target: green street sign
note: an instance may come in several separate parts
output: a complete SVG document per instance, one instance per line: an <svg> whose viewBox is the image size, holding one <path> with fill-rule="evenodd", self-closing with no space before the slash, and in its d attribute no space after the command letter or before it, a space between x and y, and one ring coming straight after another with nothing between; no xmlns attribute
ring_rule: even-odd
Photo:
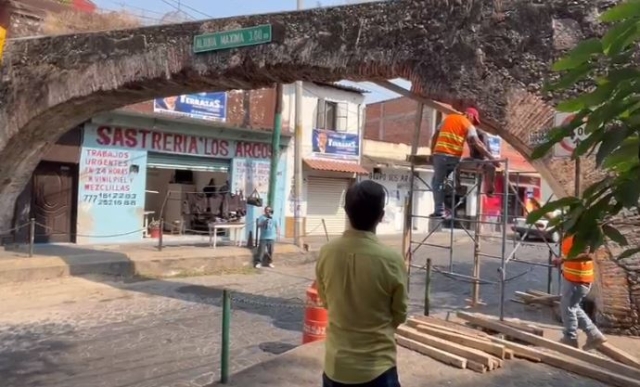
<svg viewBox="0 0 640 387"><path fill-rule="evenodd" d="M227 31L208 34L198 35L194 37L193 52L198 53L244 47L265 44L272 42L272 26L268 24L241 29Z"/></svg>

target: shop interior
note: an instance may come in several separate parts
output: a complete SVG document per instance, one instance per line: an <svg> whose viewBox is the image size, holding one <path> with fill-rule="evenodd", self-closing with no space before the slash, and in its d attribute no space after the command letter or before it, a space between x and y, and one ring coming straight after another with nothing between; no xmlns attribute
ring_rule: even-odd
<svg viewBox="0 0 640 387"><path fill-rule="evenodd" d="M228 162L213 162L209 159L195 158L191 164L183 157L181 163L157 163L156 158L150 157L147 170L145 210L145 228L150 230L159 225L159 219L163 219L163 234L168 235L184 236L193 235L208 236L208 223L212 221L222 221L217 217L221 202L215 198L220 197L219 193L229 191L230 174ZM231 217L235 216L236 208L232 205L227 208ZM220 234L224 234L224 230L220 230Z"/></svg>

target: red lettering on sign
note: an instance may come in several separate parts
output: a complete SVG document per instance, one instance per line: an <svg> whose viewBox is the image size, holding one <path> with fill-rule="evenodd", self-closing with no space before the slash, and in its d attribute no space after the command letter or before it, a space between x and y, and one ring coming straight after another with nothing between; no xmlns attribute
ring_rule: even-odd
<svg viewBox="0 0 640 387"><path fill-rule="evenodd" d="M124 138L122 128L119 127L115 127L113 131L113 136L112 145L117 146L124 146Z"/></svg>
<svg viewBox="0 0 640 387"><path fill-rule="evenodd" d="M109 127L102 126L97 129L97 143L101 145L110 145L111 141L110 140L110 136L111 128Z"/></svg>
<svg viewBox="0 0 640 387"><path fill-rule="evenodd" d="M183 136L181 135L176 135L174 144L174 148L175 152L179 153L183 153Z"/></svg>
<svg viewBox="0 0 640 387"><path fill-rule="evenodd" d="M191 136L189 137L190 139L189 148L188 152L194 154L198 154L198 142L196 138Z"/></svg>
<svg viewBox="0 0 640 387"><path fill-rule="evenodd" d="M147 146L147 135L151 133L149 130L138 130L138 131L141 135L141 146L142 148L146 148ZM134 129L133 129L134 131L136 130Z"/></svg>
<svg viewBox="0 0 640 387"><path fill-rule="evenodd" d="M136 136L137 134L136 130L132 129L126 129L124 134L125 138L125 145L128 147L133 148L137 147L137 145L138 141Z"/></svg>
<svg viewBox="0 0 640 387"><path fill-rule="evenodd" d="M220 140L220 156L225 157L227 157L229 154L229 144L226 140L222 140L221 142Z"/></svg>
<svg viewBox="0 0 640 387"><path fill-rule="evenodd" d="M176 150L172 147L174 146L173 140L173 136L171 134L167 133L163 133L163 147L162 149L167 152L172 152Z"/></svg>
<svg viewBox="0 0 640 387"><path fill-rule="evenodd" d="M272 152L271 145L266 143L240 141L233 143L226 140L163 132L154 132L149 130L117 127L101 126L96 129L96 143L103 146L114 146L143 149L154 151L215 157L234 157L264 159L270 157Z"/></svg>
<svg viewBox="0 0 640 387"><path fill-rule="evenodd" d="M151 148L155 150L160 150L161 148L162 133L154 132L152 134L152 141Z"/></svg>

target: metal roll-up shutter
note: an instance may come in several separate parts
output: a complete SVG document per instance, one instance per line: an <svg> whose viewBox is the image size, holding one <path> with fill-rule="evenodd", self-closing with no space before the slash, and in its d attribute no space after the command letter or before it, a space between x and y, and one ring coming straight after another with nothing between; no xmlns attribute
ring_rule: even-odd
<svg viewBox="0 0 640 387"><path fill-rule="evenodd" d="M325 231L322 225L322 219L324 219L327 229L328 234L333 235L343 233L347 226L347 217L343 207L345 195L349 184L349 180L343 179L315 178L309 177L307 187L307 207L306 230L306 235L323 235Z"/></svg>
<svg viewBox="0 0 640 387"><path fill-rule="evenodd" d="M229 163L227 160L223 160L210 158L169 154L151 153L148 154L148 159L147 164L148 168L171 169L196 171L207 172L229 172Z"/></svg>

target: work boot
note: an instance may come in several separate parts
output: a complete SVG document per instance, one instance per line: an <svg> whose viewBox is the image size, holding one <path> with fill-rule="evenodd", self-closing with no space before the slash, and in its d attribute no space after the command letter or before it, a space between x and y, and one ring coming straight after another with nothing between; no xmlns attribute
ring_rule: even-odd
<svg viewBox="0 0 640 387"><path fill-rule="evenodd" d="M577 339L567 338L568 337L563 337L560 341L560 343L574 348L578 348L579 350L579 344Z"/></svg>
<svg viewBox="0 0 640 387"><path fill-rule="evenodd" d="M583 347L583 351L587 351L598 348L607 341L605 337L602 335L592 337L588 337L586 343Z"/></svg>

